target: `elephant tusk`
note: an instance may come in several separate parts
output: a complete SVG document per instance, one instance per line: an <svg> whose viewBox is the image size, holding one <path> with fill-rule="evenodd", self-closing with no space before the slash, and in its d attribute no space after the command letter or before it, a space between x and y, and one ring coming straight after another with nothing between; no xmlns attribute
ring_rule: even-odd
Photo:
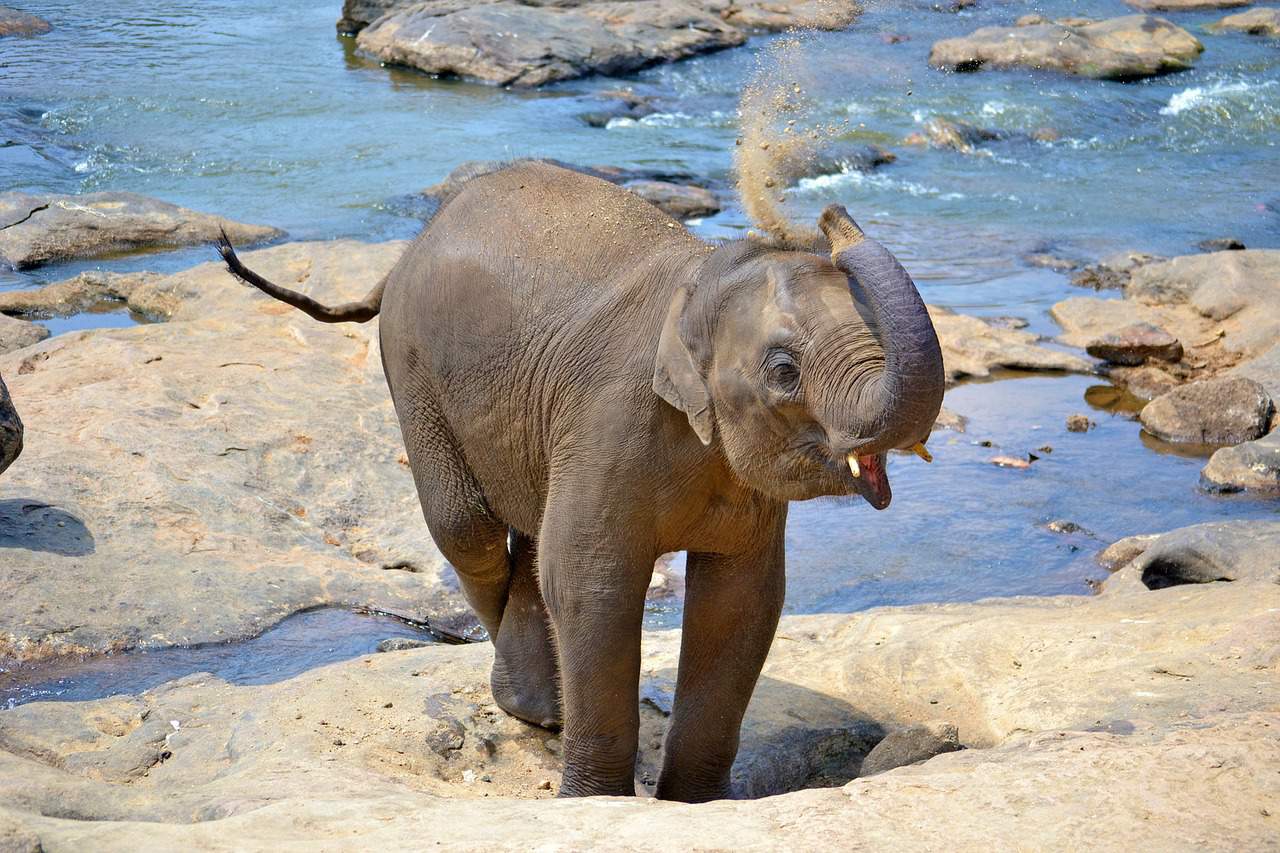
<svg viewBox="0 0 1280 853"><path fill-rule="evenodd" d="M931 463L933 458L922 442L917 442L911 449L913 452L927 463Z"/></svg>
<svg viewBox="0 0 1280 853"><path fill-rule="evenodd" d="M847 463L854 478L860 478L860 468L856 454L850 453L847 457Z"/></svg>

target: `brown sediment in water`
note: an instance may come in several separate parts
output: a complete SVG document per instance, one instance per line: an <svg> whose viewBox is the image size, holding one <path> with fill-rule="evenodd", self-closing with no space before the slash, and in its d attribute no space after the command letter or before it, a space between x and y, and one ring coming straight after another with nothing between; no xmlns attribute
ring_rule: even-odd
<svg viewBox="0 0 1280 853"><path fill-rule="evenodd" d="M787 199L784 185L788 176L802 170L796 168L812 161L822 146L845 131L849 123L826 124L808 119L815 113L813 100L807 92L813 88L814 67L811 30L794 29L757 54L754 70L740 97L739 108L740 133L734 157L740 199L750 221L763 232L778 239L796 242L811 242L819 238L816 228L791 222L782 208ZM846 11L850 3L831 0L821 5L834 15L838 11Z"/></svg>

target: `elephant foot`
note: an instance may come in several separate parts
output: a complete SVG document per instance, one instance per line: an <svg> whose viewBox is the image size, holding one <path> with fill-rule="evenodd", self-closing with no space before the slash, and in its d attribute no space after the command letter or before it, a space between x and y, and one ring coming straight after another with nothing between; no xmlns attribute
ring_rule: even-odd
<svg viewBox="0 0 1280 853"><path fill-rule="evenodd" d="M528 723L553 731L561 730L562 720L558 686L555 679L554 666L547 672L537 674L522 670L515 678L499 658L494 664L491 676L491 687L495 702L505 712Z"/></svg>

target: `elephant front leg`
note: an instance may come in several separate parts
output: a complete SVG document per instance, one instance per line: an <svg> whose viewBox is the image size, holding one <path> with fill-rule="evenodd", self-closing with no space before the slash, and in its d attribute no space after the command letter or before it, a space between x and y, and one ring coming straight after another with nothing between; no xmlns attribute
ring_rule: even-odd
<svg viewBox="0 0 1280 853"><path fill-rule="evenodd" d="M638 698L641 632L645 594L653 562L619 547L601 546L601 536L583 531L569 532L553 522L545 524L540 541L539 577L558 649L563 723L564 773L559 793L560 797L598 795L630 796L635 794L634 777L639 725ZM548 511L549 518L574 517Z"/></svg>
<svg viewBox="0 0 1280 853"><path fill-rule="evenodd" d="M656 791L658 798L694 802L725 798L730 795L730 772L739 744L739 731L744 714L775 633L785 594L783 534L785 521L785 506L764 539L745 553L733 555L688 554L686 574L686 597L675 703L664 747L663 766Z"/></svg>

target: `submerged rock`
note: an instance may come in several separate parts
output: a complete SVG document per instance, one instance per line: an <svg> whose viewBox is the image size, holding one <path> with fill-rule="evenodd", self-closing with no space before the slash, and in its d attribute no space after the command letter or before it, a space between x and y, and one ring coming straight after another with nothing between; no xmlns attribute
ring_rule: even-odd
<svg viewBox="0 0 1280 853"><path fill-rule="evenodd" d="M13 36L31 37L49 32L52 28L49 22L37 16L6 6L0 5L0 37Z"/></svg>
<svg viewBox="0 0 1280 853"><path fill-rule="evenodd" d="M9 392L2 377L0 377L0 473L6 470L21 454L23 447L23 424L15 408Z"/></svg>
<svg viewBox="0 0 1280 853"><path fill-rule="evenodd" d="M908 144L926 144L936 148L950 149L964 153L972 153L980 146L987 142L1003 138L1004 134L994 130L979 127L960 121L934 116L925 122L922 132L910 135L904 140Z"/></svg>
<svg viewBox="0 0 1280 853"><path fill-rule="evenodd" d="M11 352L34 344L48 337L50 333L48 329L38 324L0 314L0 354Z"/></svg>
<svg viewBox="0 0 1280 853"><path fill-rule="evenodd" d="M1272 400L1260 384L1244 377L1221 377L1194 382L1172 390L1151 401L1141 412L1140 419L1144 429L1165 441L1212 445L1233 445L1259 438L1267 431L1272 411Z"/></svg>
<svg viewBox="0 0 1280 853"><path fill-rule="evenodd" d="M54 261L97 257L120 252L170 248L213 242L223 229L238 244L255 244L282 236L282 231L266 226L244 224L133 193L121 192L102 192L79 195L34 195L18 192L0 193L0 259L16 268L30 268Z"/></svg>
<svg viewBox="0 0 1280 853"><path fill-rule="evenodd" d="M1253 35L1276 37L1280 36L1280 9L1259 7L1225 17L1207 27L1211 31L1238 31ZM1248 5L1242 2L1234 5Z"/></svg>
<svg viewBox="0 0 1280 853"><path fill-rule="evenodd" d="M1259 439L1216 450L1201 473L1202 484L1211 491L1228 492L1248 491L1263 496L1280 496L1280 429L1274 429Z"/></svg>
<svg viewBox="0 0 1280 853"><path fill-rule="evenodd" d="M1085 348L1088 354L1114 364L1130 366L1138 366L1150 359L1166 361L1178 361L1183 355L1182 344L1165 330L1149 323L1136 323L1110 332L1088 343Z"/></svg>
<svg viewBox="0 0 1280 853"><path fill-rule="evenodd" d="M1197 243L1197 248L1205 252L1234 251L1245 250L1247 247L1243 242L1235 238L1227 237L1205 239Z"/></svg>
<svg viewBox="0 0 1280 853"><path fill-rule="evenodd" d="M1203 50L1203 45L1187 31L1161 18L1142 15L1133 15L1084 24L1042 23L1009 27L984 27L967 36L937 41L928 56L930 64L936 67L958 71L973 71L983 67L1025 67L1107 79L1127 79L1145 77L1189 68Z"/></svg>
<svg viewBox="0 0 1280 853"><path fill-rule="evenodd" d="M880 167L895 162L897 157L893 152L879 145L859 143L845 140L830 141L815 150L806 139L782 139L773 141L769 148L769 161L771 178L782 185L793 185L804 179L849 172L871 172Z"/></svg>

